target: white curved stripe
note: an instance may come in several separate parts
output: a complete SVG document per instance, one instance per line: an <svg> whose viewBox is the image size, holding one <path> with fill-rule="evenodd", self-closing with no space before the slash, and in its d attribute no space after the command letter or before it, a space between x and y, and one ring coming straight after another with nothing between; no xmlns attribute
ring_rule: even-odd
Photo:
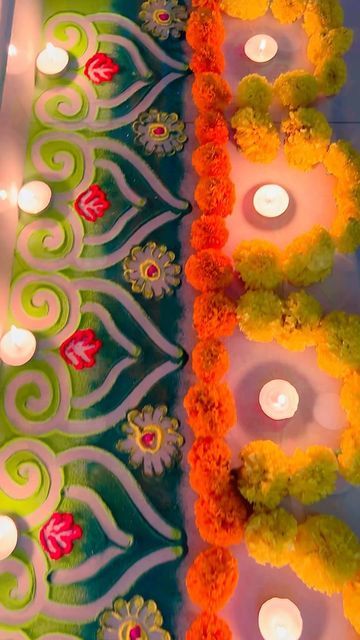
<svg viewBox="0 0 360 640"><path fill-rule="evenodd" d="M85 245L92 246L102 245L114 239L124 228L129 221L136 216L139 211L138 207L132 207L122 215L113 226L110 230L99 235L90 236L86 236L83 241Z"/></svg>
<svg viewBox="0 0 360 640"><path fill-rule="evenodd" d="M120 421L125 419L127 412L138 404L141 400L149 391L157 383L165 376L179 368L180 363L166 362L158 367L144 378L116 409L107 414L102 414L97 417L79 420L69 420L63 424L61 430L71 435L76 435L89 436L95 434L99 434L113 427Z"/></svg>
<svg viewBox="0 0 360 640"><path fill-rule="evenodd" d="M137 361L131 358L125 358L111 369L102 385L93 391L84 396L72 398L72 407L76 409L86 409L101 401L110 391L123 371Z"/></svg>
<svg viewBox="0 0 360 640"><path fill-rule="evenodd" d="M146 77L152 74L150 68L146 64L143 59L136 45L132 41L127 38L120 36L112 34L99 34L98 39L99 42L108 42L116 44L126 49L130 56L134 65L141 76Z"/></svg>
<svg viewBox="0 0 360 640"><path fill-rule="evenodd" d="M87 44L82 55L77 56L77 63L79 67L83 66L98 50L98 33L95 25L90 22L87 16L81 15L80 13L66 12L62 12L54 15L45 23L44 27L45 31L44 38L44 42L50 42L56 46L64 48L69 51L74 50L82 39L82 29L86 36ZM58 36L59 31L61 35L67 38ZM63 29L58 28L63 24Z"/></svg>
<svg viewBox="0 0 360 640"><path fill-rule="evenodd" d="M125 309L134 319L147 335L160 349L171 357L177 359L181 358L183 354L183 350L166 339L161 333L155 324L154 325L141 306L133 297L130 293L114 282L94 277L95 278L79 278L72 283L80 290L85 290L103 293L108 295L118 300Z"/></svg>
<svg viewBox="0 0 360 640"><path fill-rule="evenodd" d="M106 22L118 24L126 29L130 33L136 37L159 61L163 62L170 67L185 71L189 67L186 63L176 60L165 53L163 49L147 34L143 32L139 26L127 18L119 14L100 12L93 14L88 14L87 19L93 22Z"/></svg>
<svg viewBox="0 0 360 640"><path fill-rule="evenodd" d="M59 464L63 466L79 460L98 464L102 466L114 476L120 483L142 516L154 530L167 539L175 540L179 540L181 535L179 530L171 526L158 514L147 500L144 494L130 471L120 460L110 453L104 450L91 446L79 446L59 453L57 457ZM104 508L103 504L98 495L88 488L82 486L80 487L69 487L68 494L71 490L71 496L86 502L93 511L93 493L96 498L96 502L99 502L103 510ZM108 521L108 515L104 522L100 521L106 534L105 526ZM96 511L96 517L99 519L100 514Z"/></svg>
<svg viewBox="0 0 360 640"><path fill-rule="evenodd" d="M66 633L58 632L54 632L56 633L51 633L43 635L35 639L38 640L81 640L81 638L77 636L71 635Z"/></svg>
<svg viewBox="0 0 360 640"><path fill-rule="evenodd" d="M90 313L96 315L101 321L111 338L126 350L131 356L139 356L140 348L131 341L119 330L112 317L109 311L103 307L100 303L89 302L82 305L81 309L82 313Z"/></svg>
<svg viewBox="0 0 360 640"><path fill-rule="evenodd" d="M29 636L21 631L15 630L1 630L0 628L0 640L29 640ZM39 639L37 640L41 640L43 639Z"/></svg>
<svg viewBox="0 0 360 640"><path fill-rule="evenodd" d="M105 269L117 264L127 257L134 246L140 243L155 230L178 217L176 213L168 211L157 216L143 225L131 236L127 242L120 247L117 251L94 258L88 257L84 258L80 257L73 258L73 264L75 266L83 271L96 271Z"/></svg>
<svg viewBox="0 0 360 640"><path fill-rule="evenodd" d="M160 180L156 174L147 163L138 154L121 142L110 138L100 137L96 138L88 138L88 147L92 147L93 150L97 149L109 151L117 154L133 165L133 166L148 183L154 191L163 201L168 203L172 207L183 210L187 209L189 205L186 200L175 198Z"/></svg>
<svg viewBox="0 0 360 640"><path fill-rule="evenodd" d="M145 202L143 198L130 187L127 182L124 174L120 167L111 160L103 159L100 158L95 161L95 166L111 173L120 191L129 202L139 208L144 206Z"/></svg>
<svg viewBox="0 0 360 640"><path fill-rule="evenodd" d="M95 601L84 605L63 604L59 602L49 601L45 603L43 614L52 618L66 621L83 623L91 621L99 615L102 610L112 605L113 600L117 597L126 595L139 578L152 569L158 566L174 560L178 557L182 551L179 547L168 547L149 554L132 565L106 594Z"/></svg>
<svg viewBox="0 0 360 640"><path fill-rule="evenodd" d="M124 553L122 549L110 547L108 549L89 558L84 562L76 567L71 569L61 569L53 572L50 576L50 580L52 584L58 584L67 585L82 582L94 577L95 575L115 558Z"/></svg>
<svg viewBox="0 0 360 640"><path fill-rule="evenodd" d="M72 485L65 489L65 495L72 500L76 500L86 504L101 526L105 534L110 540L123 549L126 549L133 544L133 536L125 533L119 528L109 508L95 491L87 487L80 485ZM71 456L67 457L65 453L58 456L58 460L60 465L64 466L69 463L68 461L72 462ZM84 450L86 451L87 447L74 448L74 451ZM79 460L78 457L73 459ZM93 461L98 462L95 458Z"/></svg>
<svg viewBox="0 0 360 640"><path fill-rule="evenodd" d="M167 86L176 80L183 77L182 74L172 72L161 79L134 108L127 114L118 118L114 117L107 120L103 119L93 120L91 126L92 130L102 132L113 131L113 130L127 125L135 121L140 114L148 109Z"/></svg>
<svg viewBox="0 0 360 640"><path fill-rule="evenodd" d="M116 96L111 98L103 99L97 99L96 103L97 109L111 109L121 105L131 98L142 89L149 84L149 80L145 81L141 80L136 81L126 89ZM91 120L91 125L93 129L98 129L97 124L98 120L94 119L96 120ZM116 118L110 117L109 123L114 120L116 123ZM85 122L90 123L88 118L86 118ZM115 127L111 127L111 131Z"/></svg>
<svg viewBox="0 0 360 640"><path fill-rule="evenodd" d="M8 573L16 578L16 586L12 588L9 595L13 601L25 600L27 596L31 593L32 585L30 570L23 561L13 556L11 556L0 561L0 575Z"/></svg>

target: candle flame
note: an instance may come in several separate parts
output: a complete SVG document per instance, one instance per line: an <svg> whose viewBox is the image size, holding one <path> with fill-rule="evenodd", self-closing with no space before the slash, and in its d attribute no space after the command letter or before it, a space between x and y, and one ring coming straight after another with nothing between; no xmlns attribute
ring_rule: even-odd
<svg viewBox="0 0 360 640"><path fill-rule="evenodd" d="M50 54L54 52L52 51L54 51L56 47L50 42L49 41L46 45L46 51Z"/></svg>
<svg viewBox="0 0 360 640"><path fill-rule="evenodd" d="M0 189L0 200L5 201L7 199L7 195L8 195L6 190L2 189L1 191Z"/></svg>
<svg viewBox="0 0 360 640"><path fill-rule="evenodd" d="M10 334L12 342L13 342L14 346L18 348L22 346L22 338L23 338L21 329L19 329L14 325L12 325L10 330Z"/></svg>
<svg viewBox="0 0 360 640"><path fill-rule="evenodd" d="M18 52L17 47L13 44L9 44L8 50L8 54L10 57L14 57L16 56Z"/></svg>
<svg viewBox="0 0 360 640"><path fill-rule="evenodd" d="M259 46L259 52L262 53L264 52L266 48L267 42L266 38L262 38L260 41Z"/></svg>

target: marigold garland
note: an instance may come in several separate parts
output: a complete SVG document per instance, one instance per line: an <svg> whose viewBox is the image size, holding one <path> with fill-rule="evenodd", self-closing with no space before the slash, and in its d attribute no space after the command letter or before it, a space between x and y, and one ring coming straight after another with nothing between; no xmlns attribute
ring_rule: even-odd
<svg viewBox="0 0 360 640"><path fill-rule="evenodd" d="M334 311L327 315L322 322L317 349L318 365L330 375L334 377L344 377L360 369L360 316L348 314L338 311Z"/></svg>
<svg viewBox="0 0 360 640"><path fill-rule="evenodd" d="M289 165L301 170L307 171L317 164L323 161L330 143L332 130L325 116L314 108L302 107L295 111L291 111L288 118L282 121L281 130L285 135L284 148L285 154Z"/></svg>
<svg viewBox="0 0 360 640"><path fill-rule="evenodd" d="M295 238L286 248L282 255L282 265L285 276L292 285L304 287L323 280L329 276L332 270L334 261L335 247L334 243L329 233L324 229L317 225L308 232Z"/></svg>
<svg viewBox="0 0 360 640"><path fill-rule="evenodd" d="M271 291L259 290L257 291L248 291L240 298L237 310L237 317L240 329L246 336L250 340L261 342L271 342L279 331L282 315L282 303L280 297Z"/></svg>
<svg viewBox="0 0 360 640"><path fill-rule="evenodd" d="M204 249L191 256L186 263L185 268L185 274L189 283L197 290L202 292L213 291L226 288L231 284L233 276L232 264L230 258L217 249Z"/></svg>
<svg viewBox="0 0 360 640"><path fill-rule="evenodd" d="M189 45L195 50L203 48L205 42L207 46L220 46L224 40L225 34L224 26L221 17L220 12L206 7L200 7L192 10L187 24L186 35L186 39Z"/></svg>
<svg viewBox="0 0 360 640"><path fill-rule="evenodd" d="M286 24L290 24L294 22L302 16L304 12L306 6L307 0L272 0L271 5L271 10L275 18L281 23Z"/></svg>
<svg viewBox="0 0 360 640"><path fill-rule="evenodd" d="M353 31L345 27L339 27L326 31L319 31L315 33L310 37L307 49L307 55L310 61L316 66L327 59L343 55L349 50L353 42Z"/></svg>
<svg viewBox="0 0 360 640"><path fill-rule="evenodd" d="M327 29L331 29L343 26L344 13L339 0L308 0L304 13L304 29L309 36L316 32L321 32Z"/></svg>
<svg viewBox="0 0 360 640"><path fill-rule="evenodd" d="M222 7L225 12L231 16L245 20L254 20L266 14L269 4L269 0L257 0L255 3L254 0L222 0Z"/></svg>
<svg viewBox="0 0 360 640"><path fill-rule="evenodd" d="M215 337L220 338L227 337L233 334L236 324L236 303L222 292L208 292L195 298L193 317L194 326L200 339L213 338Z"/></svg>
<svg viewBox="0 0 360 640"><path fill-rule="evenodd" d="M228 547L232 545L239 544L243 539L245 523L247 519L247 508L245 503L239 493L230 485L225 489L220 496L202 496L196 501L195 508L196 525L202 538L209 544Z"/></svg>
<svg viewBox="0 0 360 640"><path fill-rule="evenodd" d="M281 252L277 247L268 241L258 240L242 241L237 247L233 255L235 269L240 275L247 288L254 289L273 289L280 285L283 279L281 264Z"/></svg>
<svg viewBox="0 0 360 640"><path fill-rule="evenodd" d="M190 387L184 399L184 406L187 412L188 422L197 437L205 436L222 437L236 422L236 409L232 393L229 387L226 383L220 383L208 384L200 382Z"/></svg>
<svg viewBox="0 0 360 640"><path fill-rule="evenodd" d="M338 455L339 466L341 475L350 483L356 485L360 485L360 432L358 426L350 426L342 432L340 443L340 452Z"/></svg>
<svg viewBox="0 0 360 640"><path fill-rule="evenodd" d="M302 70L297 70L280 74L274 84L274 91L283 106L287 106L293 109L296 109L303 106L304 107L314 102L318 93L318 83L315 77L311 74Z"/></svg>
<svg viewBox="0 0 360 640"><path fill-rule="evenodd" d="M357 373L353 373L344 379L340 394L340 403L347 416L349 422L351 426L358 427L360 428L360 374Z"/></svg>
<svg viewBox="0 0 360 640"><path fill-rule="evenodd" d="M345 61L340 56L335 56L325 60L317 65L315 69L315 74L322 92L326 96L336 95L346 83L347 79L347 69Z"/></svg>
<svg viewBox="0 0 360 640"><path fill-rule="evenodd" d="M252 515L246 525L245 532L245 541L249 555L256 560L257 563L264 565L269 564L275 567L281 567L285 566L289 563L291 556L295 549L295 543L298 525L296 519L283 508L279 508L269 512L262 512Z"/></svg>
<svg viewBox="0 0 360 640"><path fill-rule="evenodd" d="M208 143L197 148L192 155L192 163L195 170L200 177L219 177L230 174L231 166L229 156L223 145L219 145L211 143Z"/></svg>
<svg viewBox="0 0 360 640"><path fill-rule="evenodd" d="M258 74L250 74L241 79L238 85L236 95L236 101L239 107L245 107L249 106L258 111L267 112L272 100L273 94L272 86L266 78Z"/></svg>
<svg viewBox="0 0 360 640"><path fill-rule="evenodd" d="M322 308L317 300L304 291L291 293L283 302L283 311L280 326L275 332L274 337L277 342L288 350L297 351L303 351L306 347L315 346L317 342L318 335L318 331L323 313Z"/></svg>
<svg viewBox="0 0 360 640"><path fill-rule="evenodd" d="M223 53L217 46L211 45L206 45L196 50L195 50L191 59L189 66L195 74L207 72L211 72L219 74L223 72L225 65L225 59Z"/></svg>
<svg viewBox="0 0 360 640"><path fill-rule="evenodd" d="M235 131L235 141L241 151L248 160L261 163L270 163L276 158L280 145L280 138L276 128L269 114L257 111L251 107L245 107L239 109L231 119L231 124Z"/></svg>
<svg viewBox="0 0 360 640"><path fill-rule="evenodd" d="M256 506L266 507L270 509L277 507L287 492L288 474L288 461L286 456L278 445L269 440L263 441L252 441L241 450L240 459L240 466L237 473L237 478L238 488L245 499Z"/></svg>
<svg viewBox="0 0 360 640"><path fill-rule="evenodd" d="M232 640L232 633L227 623L210 611L205 611L192 623L186 634L186 640Z"/></svg>
<svg viewBox="0 0 360 640"><path fill-rule="evenodd" d="M224 176L222 177L211 177L201 178L195 190L195 199L201 211L206 215L218 215L224 217L230 216L235 202L235 188L233 183L228 177Z"/></svg>
<svg viewBox="0 0 360 640"><path fill-rule="evenodd" d="M228 84L220 75L210 72L205 72L196 75L192 88L192 93L194 102L199 111L216 110L222 111L231 103L231 91Z"/></svg>
<svg viewBox="0 0 360 640"><path fill-rule="evenodd" d="M345 584L343 591L343 608L345 617L351 624L354 628L357 633L360 634L360 584L359 575L355 579Z"/></svg>
<svg viewBox="0 0 360 640"><path fill-rule="evenodd" d="M330 495L334 492L337 478L338 464L335 454L327 447L315 445L309 447L304 451L297 449L290 458L289 465L289 494L304 504L311 504L320 500Z"/></svg>
<svg viewBox="0 0 360 640"><path fill-rule="evenodd" d="M228 485L230 481L230 472L231 450L223 438L213 438L208 436L204 438L199 438L195 440L188 454L188 460L190 467L189 481L193 490L200 495L221 495Z"/></svg>
<svg viewBox="0 0 360 640"><path fill-rule="evenodd" d="M195 121L195 134L198 140L201 145L208 143L217 144L226 144L229 139L228 125L222 113L218 111L213 111L209 110L198 115Z"/></svg>
<svg viewBox="0 0 360 640"><path fill-rule="evenodd" d="M186 578L186 582L187 590L191 600L200 607L204 609L217 611L223 607L232 596L238 580L238 571L237 562L229 550L221 547L210 547L198 555L189 569Z"/></svg>
<svg viewBox="0 0 360 640"><path fill-rule="evenodd" d="M220 216L202 216L193 222L191 228L191 233L190 242L193 249L198 250L213 248L214 249L221 249L227 242L229 235L224 219Z"/></svg>
<svg viewBox="0 0 360 640"><path fill-rule="evenodd" d="M228 352L224 345L219 340L213 339L207 339L209 340L200 341L195 347L192 353L192 367L195 374L200 380L209 383L220 381L229 369L230 361Z"/></svg>

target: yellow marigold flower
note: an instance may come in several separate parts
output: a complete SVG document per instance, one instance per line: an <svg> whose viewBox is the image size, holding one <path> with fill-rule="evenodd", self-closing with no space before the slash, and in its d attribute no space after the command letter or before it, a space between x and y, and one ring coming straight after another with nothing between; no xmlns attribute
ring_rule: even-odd
<svg viewBox="0 0 360 640"><path fill-rule="evenodd" d="M350 425L360 427L360 374L356 373L353 373L344 379L340 394L340 403L347 416Z"/></svg>
<svg viewBox="0 0 360 640"><path fill-rule="evenodd" d="M285 154L290 165L302 170L306 171L310 169L318 163L323 161L330 142L332 130L325 116L315 109L302 107L295 111L290 112L289 118L282 122L282 130L285 135L285 142L284 146Z"/></svg>
<svg viewBox="0 0 360 640"><path fill-rule="evenodd" d="M283 301L283 311L281 324L278 331L275 336L276 341L287 349L295 351L302 351L307 347L315 345L317 340L317 333L322 315L322 308L319 302L305 291L301 291L290 294L287 299Z"/></svg>
<svg viewBox="0 0 360 640"><path fill-rule="evenodd" d="M280 23L287 24L295 22L299 18L303 15L306 5L307 0L273 0L271 4L271 9L274 16Z"/></svg>
<svg viewBox="0 0 360 640"><path fill-rule="evenodd" d="M280 145L280 138L276 128L269 115L255 110L249 106L238 110L231 120L232 127L236 129L235 136L235 140L240 149L250 161L264 163L270 163L276 158Z"/></svg>
<svg viewBox="0 0 360 640"><path fill-rule="evenodd" d="M221 7L224 12L231 16L245 20L253 20L266 14L269 4L269 0L253 0L222 0L222 4Z"/></svg>
<svg viewBox="0 0 360 640"><path fill-rule="evenodd" d="M315 32L320 32L329 29L340 27L343 25L344 15L340 0L309 0L304 13L304 28L307 34L310 36Z"/></svg>
<svg viewBox="0 0 360 640"><path fill-rule="evenodd" d="M294 497L304 504L311 504L320 500L333 493L335 488L338 469L338 464L336 456L332 450L323 446L311 446L304 451L297 449L290 459L289 464L290 471L289 490L290 495Z"/></svg>
<svg viewBox="0 0 360 640"><path fill-rule="evenodd" d="M360 634L360 576L358 575L355 579L345 584L343 591L343 608L345 617L350 623L358 634Z"/></svg>
<svg viewBox="0 0 360 640"><path fill-rule="evenodd" d="M236 95L238 107L246 107L248 106L260 111L266 112L271 104L272 98L272 86L265 77L258 74L250 74L243 78L238 85Z"/></svg>
<svg viewBox="0 0 360 640"><path fill-rule="evenodd" d="M280 298L273 291L267 291L260 290L256 291L248 291L240 298L237 310L237 315L240 328L249 340L261 342L271 342L276 334L278 333L282 314L282 303Z"/></svg>
<svg viewBox="0 0 360 640"><path fill-rule="evenodd" d="M345 27L340 27L333 29L324 31L316 32L310 37L307 49L307 54L310 61L315 65L317 65L326 59L343 55L350 49L353 41L353 30Z"/></svg>
<svg viewBox="0 0 360 640"><path fill-rule="evenodd" d="M274 84L274 90L282 105L297 108L301 106L306 106L312 103L316 99L318 92L318 83L315 77L311 74L302 70L294 70L279 75Z"/></svg>
<svg viewBox="0 0 360 640"><path fill-rule="evenodd" d="M323 280L332 272L335 248L334 243L329 233L321 227L317 225L308 232L295 238L285 249L282 256L283 264L283 271L287 279L295 286L306 286Z"/></svg>
<svg viewBox="0 0 360 640"><path fill-rule="evenodd" d="M257 289L261 288L268 289L274 289L280 284L283 278L281 269L280 260L281 254L278 248L270 242L259 240L246 241L240 242L233 255L236 270L240 275L246 286L251 289Z"/></svg>
<svg viewBox="0 0 360 640"><path fill-rule="evenodd" d="M339 467L341 475L350 483L356 485L360 485L360 436L359 425L351 426L347 428L342 432L340 444L340 452L338 456Z"/></svg>
<svg viewBox="0 0 360 640"><path fill-rule="evenodd" d="M245 530L245 541L249 555L256 560L256 562L263 565L268 564L275 567L283 567L289 563L291 555L295 549L295 541L297 533L297 521L293 516L281 507L270 512L256 513L252 515L247 524Z"/></svg>
<svg viewBox="0 0 360 640"><path fill-rule="evenodd" d="M315 67L315 75L318 81L321 92L326 96L335 95L340 91L347 81L347 67L345 61L340 56L334 56L334 57L327 59Z"/></svg>
<svg viewBox="0 0 360 640"><path fill-rule="evenodd" d="M242 449L240 455L240 467L238 471L238 489L245 499L256 506L262 506L271 509L277 507L287 492L288 478L288 462L286 456L278 445L271 441L262 440L251 442Z"/></svg>
<svg viewBox="0 0 360 640"><path fill-rule="evenodd" d="M339 311L334 311L327 315L322 322L317 349L318 366L334 377L344 377L355 371L360 370L360 316L349 314Z"/></svg>
<svg viewBox="0 0 360 640"><path fill-rule="evenodd" d="M343 140L339 140L336 142L331 144L324 159L324 165L328 172L341 180L342 184L347 184L353 187L356 183L360 181L360 153L352 146L350 142Z"/></svg>
<svg viewBox="0 0 360 640"><path fill-rule="evenodd" d="M347 581L351 580L357 573L360 567L360 546L358 538L345 523L333 516L327 515L315 515L307 518L304 523L298 526L298 532L296 540L295 551L290 560L290 565L296 574L308 587L329 595L340 592Z"/></svg>
<svg viewBox="0 0 360 640"><path fill-rule="evenodd" d="M348 254L346 253L353 253L360 247L360 220L348 217L344 218L340 215L335 218L331 228L331 232L337 249L340 253Z"/></svg>

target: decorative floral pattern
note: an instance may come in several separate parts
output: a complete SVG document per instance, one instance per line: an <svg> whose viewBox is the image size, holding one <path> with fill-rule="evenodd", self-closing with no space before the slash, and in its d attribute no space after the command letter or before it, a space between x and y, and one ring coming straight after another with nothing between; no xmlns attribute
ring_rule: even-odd
<svg viewBox="0 0 360 640"><path fill-rule="evenodd" d="M142 21L142 29L160 40L166 40L171 36L178 39L184 31L188 15L185 6L178 6L178 0L148 0L142 3L139 17Z"/></svg>
<svg viewBox="0 0 360 640"><path fill-rule="evenodd" d="M175 255L172 251L168 251L165 245L158 246L155 242L149 242L144 247L136 246L132 249L130 254L124 261L124 275L127 281L131 283L133 292L142 293L144 297L148 299L154 298L161 298L165 294L169 294L173 293L173 288L178 286L180 283L179 275L182 269L178 264L174 264Z"/></svg>
<svg viewBox="0 0 360 640"><path fill-rule="evenodd" d="M105 610L100 618L100 628L97 635L98 640L171 640L170 634L162 628L163 622L163 618L154 601L150 600L145 602L143 598L137 595L133 597L130 601L126 601L121 598L116 599L111 610Z"/></svg>
<svg viewBox="0 0 360 640"><path fill-rule="evenodd" d="M133 129L136 135L135 140L136 143L143 146L147 155L155 154L159 157L170 156L182 150L187 139L185 131L185 125L176 113L161 112L156 109L151 109L148 111L141 113L138 119L133 125Z"/></svg>
<svg viewBox="0 0 360 640"><path fill-rule="evenodd" d="M84 329L82 330L78 330L63 343L60 348L61 355L68 364L79 370L86 368L92 368L95 364L95 356L102 346L102 341L98 339L92 329Z"/></svg>
<svg viewBox="0 0 360 640"><path fill-rule="evenodd" d="M119 65L113 61L110 57L103 53L97 53L87 61L84 72L87 77L96 85L111 81L114 75L118 73L120 69Z"/></svg>
<svg viewBox="0 0 360 640"><path fill-rule="evenodd" d="M73 549L73 544L76 539L80 539L83 534L82 528L78 525L74 523L74 519L72 513L54 513L50 519L42 528L40 532L40 542L45 552L54 560L58 560L64 556L70 554Z"/></svg>
<svg viewBox="0 0 360 640"><path fill-rule="evenodd" d="M105 212L110 208L110 204L104 191L97 185L93 184L85 191L80 194L76 200L74 205L77 213L89 222L95 222L98 218L103 217Z"/></svg>
<svg viewBox="0 0 360 640"><path fill-rule="evenodd" d="M135 467L142 466L146 476L159 475L175 461L180 455L180 449L184 442L182 435L178 433L179 423L177 419L167 416L167 406L159 406L155 408L147 404L141 411L137 410L130 411L127 416L127 422L123 427L123 432L127 435L126 439L118 441L117 447L119 451L130 453L130 463Z"/></svg>

